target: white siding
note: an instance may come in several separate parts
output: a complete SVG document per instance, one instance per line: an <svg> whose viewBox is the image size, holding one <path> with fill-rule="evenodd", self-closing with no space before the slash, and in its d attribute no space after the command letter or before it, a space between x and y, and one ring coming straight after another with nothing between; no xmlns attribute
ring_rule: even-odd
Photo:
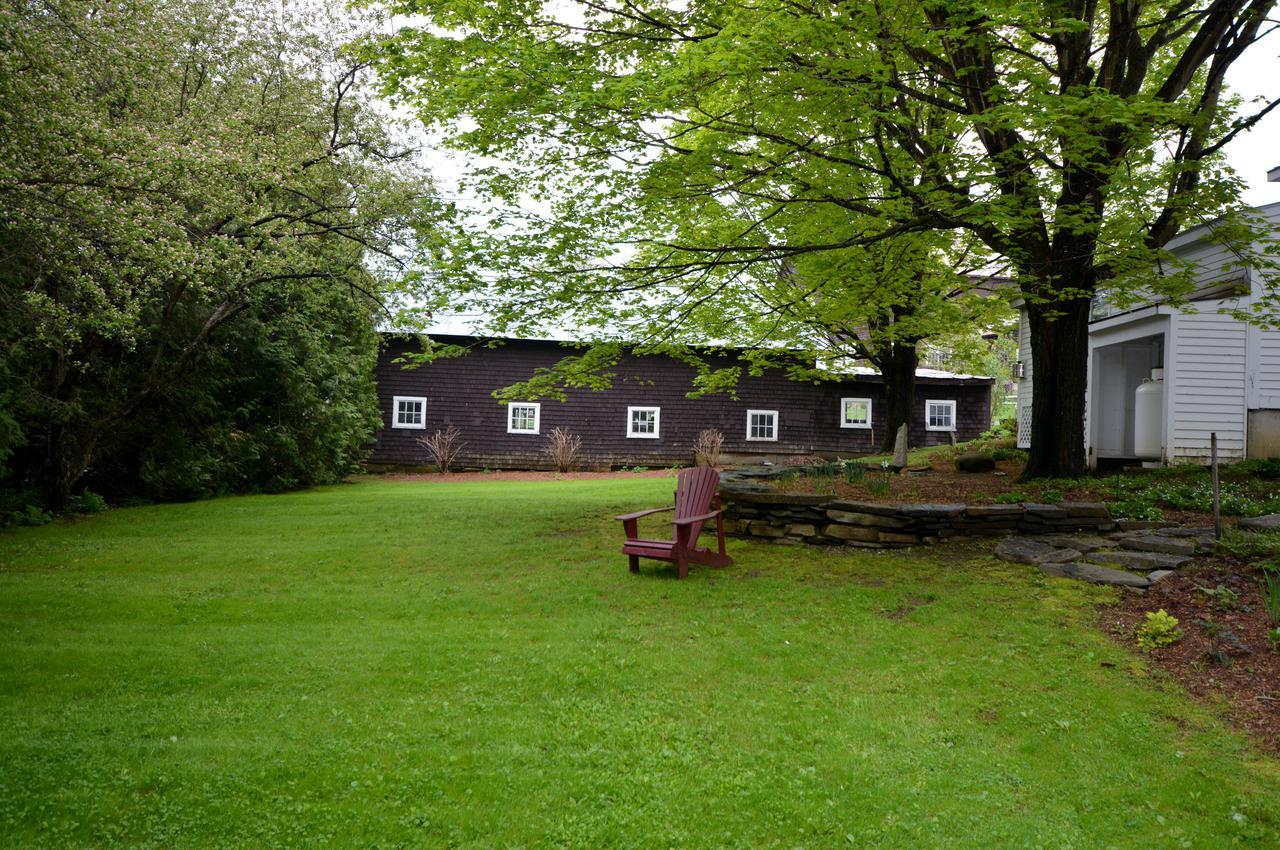
<svg viewBox="0 0 1280 850"><path fill-rule="evenodd" d="M1174 319L1174 350L1168 353L1166 362L1172 366L1173 413L1170 458L1173 462L1206 462L1210 454L1210 433L1217 432L1220 457L1228 459L1244 457L1246 397L1247 337L1245 325L1229 316L1207 311L1198 313L1180 313Z"/></svg>
<svg viewBox="0 0 1280 850"><path fill-rule="evenodd" d="M1018 427L1017 447L1022 448L1030 448L1030 432L1033 377L1029 321L1024 308L1020 313L1020 319L1018 339L1018 359L1024 364L1025 376L1017 383L1017 410Z"/></svg>
<svg viewBox="0 0 1280 850"><path fill-rule="evenodd" d="M1249 407L1257 409L1280 409L1280 330L1255 328L1253 332L1258 340L1254 353L1255 359L1250 368L1250 378L1253 384Z"/></svg>

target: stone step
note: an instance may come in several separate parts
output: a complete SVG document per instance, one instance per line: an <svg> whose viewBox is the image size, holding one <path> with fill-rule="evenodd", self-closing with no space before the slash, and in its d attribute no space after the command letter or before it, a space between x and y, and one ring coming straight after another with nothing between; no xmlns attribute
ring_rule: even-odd
<svg viewBox="0 0 1280 850"><path fill-rule="evenodd" d="M1141 551L1171 554L1176 555L1194 555L1196 551L1196 543L1190 540L1180 539L1174 539L1152 535L1122 538L1117 541L1123 548Z"/></svg>
<svg viewBox="0 0 1280 850"><path fill-rule="evenodd" d="M1149 570L1160 569L1176 569L1195 560L1189 556L1143 551L1094 551L1087 554L1083 560L1099 564L1111 564L1128 568Z"/></svg>
<svg viewBox="0 0 1280 850"><path fill-rule="evenodd" d="M1101 584L1139 588L1148 588L1152 582L1149 578L1088 563L1076 562L1072 563L1039 563L1039 568L1047 574L1059 577L1067 577Z"/></svg>

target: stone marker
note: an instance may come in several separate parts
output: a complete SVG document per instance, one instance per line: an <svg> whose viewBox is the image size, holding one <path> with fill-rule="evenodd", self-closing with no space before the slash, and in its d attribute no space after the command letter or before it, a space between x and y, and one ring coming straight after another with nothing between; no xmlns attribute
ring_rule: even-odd
<svg viewBox="0 0 1280 850"><path fill-rule="evenodd" d="M907 424L903 423L899 428L896 435L893 462L893 466L895 470L901 470L907 466L907 458L908 450L907 446L908 438L908 431Z"/></svg>

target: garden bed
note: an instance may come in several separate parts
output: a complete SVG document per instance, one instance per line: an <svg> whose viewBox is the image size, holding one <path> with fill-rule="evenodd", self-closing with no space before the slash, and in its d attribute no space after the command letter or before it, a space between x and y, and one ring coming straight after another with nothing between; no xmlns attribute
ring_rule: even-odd
<svg viewBox="0 0 1280 850"><path fill-rule="evenodd" d="M929 455L926 463L895 474L877 466L865 467L858 462L828 462L797 458L795 465L747 474L753 481L761 482L782 493L825 495L835 499L881 502L891 504L943 502L976 505L1033 503L1105 502L1114 518L1162 520L1191 525L1205 525L1211 512L1211 484L1208 470L1194 465L1147 470L1134 469L1115 474L1025 482L1021 480L1025 464L1021 452L995 449L994 469L984 472L958 472L954 458L968 448L963 446ZM1221 509L1225 517L1252 516L1280 512L1280 461L1249 461L1221 467Z"/></svg>
<svg viewBox="0 0 1280 850"><path fill-rule="evenodd" d="M1259 582L1262 570L1233 558L1220 558L1191 567L1152 586L1146 593L1126 593L1118 604L1100 609L1101 626L1118 640L1132 646L1137 628L1144 623L1147 613L1162 610L1177 618L1183 636L1171 645L1149 650L1150 663L1176 677L1190 692L1203 699L1225 701L1234 720L1244 726L1269 750L1280 753L1280 655L1271 647L1266 634L1271 627L1262 600Z"/></svg>

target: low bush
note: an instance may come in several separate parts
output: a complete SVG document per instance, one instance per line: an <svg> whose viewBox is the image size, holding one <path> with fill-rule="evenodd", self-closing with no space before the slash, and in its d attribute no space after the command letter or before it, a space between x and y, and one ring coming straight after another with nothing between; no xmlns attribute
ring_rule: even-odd
<svg viewBox="0 0 1280 850"><path fill-rule="evenodd" d="M448 474L466 444L461 441L461 431L451 425L444 430L438 430L429 437L420 437L418 441L429 453L438 469L443 474Z"/></svg>
<svg viewBox="0 0 1280 850"><path fill-rule="evenodd" d="M557 427L550 432L543 450L558 472L565 473L570 471L576 462L581 449L582 439L563 427Z"/></svg>
<svg viewBox="0 0 1280 850"><path fill-rule="evenodd" d="M107 509L106 499L95 493L87 490L82 493L73 497L68 504L69 510L76 513L87 514L99 513Z"/></svg>
<svg viewBox="0 0 1280 850"><path fill-rule="evenodd" d="M703 465L714 468L718 466L723 449L724 437L720 431L714 428L706 428L699 433L693 445L695 460L695 465Z"/></svg>
<svg viewBox="0 0 1280 850"><path fill-rule="evenodd" d="M1150 649L1171 645L1182 637L1178 619L1167 613L1163 608L1155 612L1146 612L1144 623L1137 628L1135 637L1138 645L1143 648Z"/></svg>
<svg viewBox="0 0 1280 850"><path fill-rule="evenodd" d="M1280 556L1280 532L1247 532L1229 528L1218 542L1218 549L1225 554L1248 560Z"/></svg>

